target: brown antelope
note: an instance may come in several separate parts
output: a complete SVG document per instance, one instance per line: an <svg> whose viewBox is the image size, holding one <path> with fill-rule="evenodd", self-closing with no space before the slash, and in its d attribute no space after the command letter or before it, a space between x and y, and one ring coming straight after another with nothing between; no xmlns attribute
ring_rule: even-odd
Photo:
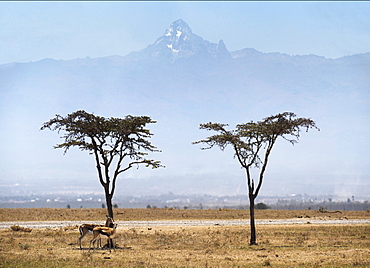
<svg viewBox="0 0 370 268"><path fill-rule="evenodd" d="M82 248L81 243L82 245L82 240L86 234L91 233L93 233L93 229L96 227L113 227L114 223L112 218L107 215L106 214L107 219L106 220L105 225L89 224L83 224L79 226L80 237L78 239L79 245L81 250ZM101 239L99 242L101 243ZM100 245L101 247L101 244Z"/></svg>
<svg viewBox="0 0 370 268"><path fill-rule="evenodd" d="M92 243L94 249L95 247L95 243L98 239L100 242L100 247L101 245L101 239L100 235L104 235L108 237L108 241L110 241L109 246L110 253L112 245L115 252L115 245L113 239L116 235L117 224L115 224L114 223L113 228L109 227L95 227L93 230L93 238L90 242L90 247L89 251L92 249L91 245Z"/></svg>

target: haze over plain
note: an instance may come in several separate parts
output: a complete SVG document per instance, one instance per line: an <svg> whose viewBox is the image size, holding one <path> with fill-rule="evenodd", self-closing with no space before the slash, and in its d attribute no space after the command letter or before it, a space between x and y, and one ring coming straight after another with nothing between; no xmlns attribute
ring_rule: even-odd
<svg viewBox="0 0 370 268"><path fill-rule="evenodd" d="M63 191L68 192L101 192L92 156L73 148L64 156L62 150L53 150L52 146L61 141L58 134L39 130L41 124L57 114L65 115L79 109L103 116L148 115L159 122L149 127L155 135L152 142L163 152L151 155L166 165L165 169L152 170L141 167L122 175L117 188L117 194L158 194L167 192L223 195L246 193L245 177L230 149L223 152L219 150L202 151L190 143L211 134L198 129L199 124L211 121L234 125L285 111L293 111L300 117L311 117L322 130L302 134L299 145L293 146L281 139L274 149L261 195L283 195L292 193L354 195L368 195L370 172L367 159L369 128L369 83L370 3L306 3L302 2L286 3L236 3L116 2L66 3L0 3L3 51L0 60L1 146L3 150L0 161L2 193L18 189L31 192ZM197 46L175 48L176 40L165 39L168 30L180 17L197 38L193 44L205 44L207 51L197 51ZM152 57L156 51L164 57Z"/></svg>

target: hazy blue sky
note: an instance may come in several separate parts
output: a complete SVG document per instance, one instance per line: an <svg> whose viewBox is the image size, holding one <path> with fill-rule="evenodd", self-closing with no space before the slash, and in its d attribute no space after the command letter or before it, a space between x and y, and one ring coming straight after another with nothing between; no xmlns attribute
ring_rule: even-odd
<svg viewBox="0 0 370 268"><path fill-rule="evenodd" d="M262 52L279 52L294 55L314 54L331 58L368 52L370 47L370 2L229 2L172 2L0 2L0 63L36 61L45 58L68 59L88 57L101 57L113 55L124 55L144 48L155 41L173 21L181 18L189 24L194 33L211 42L217 42L222 38L230 51L246 48L254 48Z"/></svg>

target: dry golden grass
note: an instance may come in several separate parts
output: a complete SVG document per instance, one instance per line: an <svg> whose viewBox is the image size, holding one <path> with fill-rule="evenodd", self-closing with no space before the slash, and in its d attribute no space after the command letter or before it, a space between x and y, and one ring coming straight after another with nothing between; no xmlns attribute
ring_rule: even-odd
<svg viewBox="0 0 370 268"><path fill-rule="evenodd" d="M142 267L305 267L370 267L370 225L325 225L301 224L299 225L257 225L257 238L258 246L249 246L249 226L154 227L143 228L118 227L118 235L115 241L118 247L116 251L98 250L88 252L87 248L92 235L87 236L83 241L84 250L80 250L77 241L79 234L76 228L45 229L34 229L30 232L16 231L9 229L0 230L0 267ZM117 209L115 220L224 219L234 219L247 218L247 211L231 210L203 210L197 211L185 210L145 209L141 210ZM95 220L104 221L105 209L0 209L0 217L2 221L82 220ZM335 214L325 215L316 211L274 211L257 211L257 219L269 218L326 217L336 218L345 217L349 219L369 218L369 212L344 212L339 215Z"/></svg>
<svg viewBox="0 0 370 268"><path fill-rule="evenodd" d="M115 217L113 218L117 221L146 220L180 220L203 219L249 219L249 210L244 210L224 209L214 210L210 209L200 210L168 209L114 209ZM20 209L10 209L0 208L0 221L88 221L105 221L106 209L70 209L42 208ZM301 218L338 219L370 219L370 211L343 211L339 213L323 213L316 210L255 210L256 219L278 219Z"/></svg>
<svg viewBox="0 0 370 268"><path fill-rule="evenodd" d="M77 239L79 235L77 230L65 229L35 229L31 232L18 232L10 230L0 230L0 259L1 267L262 267L266 266L277 267L370 267L370 225L338 225L334 226L305 224L303 225L276 226L257 226L259 246L249 246L248 242L249 234L249 226L217 226L181 227L123 228L118 228L118 236L115 241L118 248L110 253L106 250L93 250L89 253L87 249L91 235L83 240L84 250L78 250Z"/></svg>

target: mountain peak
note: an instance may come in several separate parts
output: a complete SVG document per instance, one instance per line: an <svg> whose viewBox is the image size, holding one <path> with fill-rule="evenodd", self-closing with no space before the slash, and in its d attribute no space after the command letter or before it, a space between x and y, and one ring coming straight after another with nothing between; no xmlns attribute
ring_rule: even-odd
<svg viewBox="0 0 370 268"><path fill-rule="evenodd" d="M205 41L202 38L192 33L191 29L186 22L181 19L173 22L162 37L158 38L156 44L161 46L166 45L167 49L171 50L173 54L174 53L185 52L185 51L190 52L190 51L195 52L193 47L194 43L201 43Z"/></svg>
<svg viewBox="0 0 370 268"><path fill-rule="evenodd" d="M165 36L170 37L172 37L176 39L183 38L183 39L187 36L188 36L192 35L192 31L188 24L181 19L179 19L171 24L170 26L171 27L167 29L165 33Z"/></svg>
<svg viewBox="0 0 370 268"><path fill-rule="evenodd" d="M181 19L178 19L171 24L169 28L165 31L164 35L158 38L154 44L150 45L143 51L145 55L149 55L156 58L165 58L172 63L180 59L198 58L200 61L215 60L223 60L229 57L229 53L227 50L225 45L222 40L217 44L208 42L201 37L193 33L191 29L187 23Z"/></svg>

